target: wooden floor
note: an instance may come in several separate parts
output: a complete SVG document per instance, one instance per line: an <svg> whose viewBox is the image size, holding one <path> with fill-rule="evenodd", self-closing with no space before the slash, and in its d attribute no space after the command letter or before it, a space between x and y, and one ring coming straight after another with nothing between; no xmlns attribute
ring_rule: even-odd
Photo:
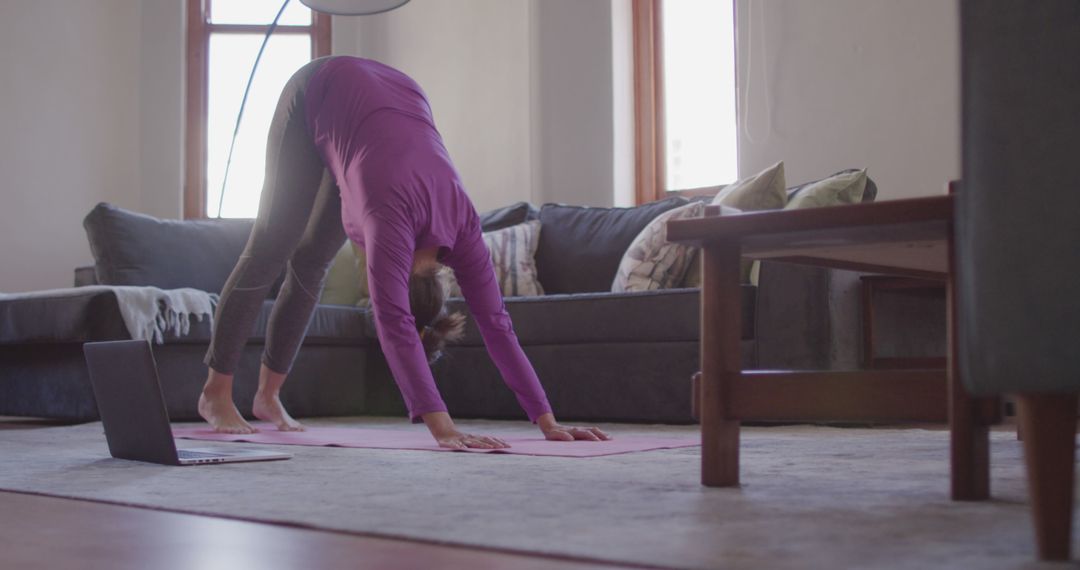
<svg viewBox="0 0 1080 570"><path fill-rule="evenodd" d="M261 570L358 568L399 569L504 569L607 570L616 566L464 548L312 530L93 502L0 491L0 569L168 569L200 570L257 568Z"/></svg>

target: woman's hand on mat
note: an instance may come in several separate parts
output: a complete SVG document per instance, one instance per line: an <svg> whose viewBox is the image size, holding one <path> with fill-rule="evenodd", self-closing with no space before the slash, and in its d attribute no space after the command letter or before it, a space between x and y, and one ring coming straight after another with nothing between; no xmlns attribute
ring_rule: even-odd
<svg viewBox="0 0 1080 570"><path fill-rule="evenodd" d="M464 449L468 448L481 449L502 449L509 448L510 445L498 438L488 436L469 434L461 432L457 432L452 434L437 436L436 439L440 446L453 449Z"/></svg>
<svg viewBox="0 0 1080 570"><path fill-rule="evenodd" d="M468 448L481 449L502 449L511 447L506 442L498 438L461 432L457 429L449 415L444 412L432 412L421 416L429 430L440 446L452 449L464 449Z"/></svg>
<svg viewBox="0 0 1080 570"><path fill-rule="evenodd" d="M592 441L605 441L613 439L610 435L596 427L588 427L566 426L559 424L555 419L553 415L549 413L541 416L537 419L537 423L547 440L558 441L573 441L577 440Z"/></svg>

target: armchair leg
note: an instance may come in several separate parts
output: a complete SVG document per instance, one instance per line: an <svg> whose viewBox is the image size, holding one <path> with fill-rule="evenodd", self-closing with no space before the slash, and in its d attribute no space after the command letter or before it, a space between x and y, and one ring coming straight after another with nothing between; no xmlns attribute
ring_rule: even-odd
<svg viewBox="0 0 1080 570"><path fill-rule="evenodd" d="M1017 398L1020 424L1022 429L1030 496L1039 555L1042 560L1068 560L1070 556L1074 485L1075 441L1078 395L1038 394L1023 394Z"/></svg>
<svg viewBox="0 0 1080 570"><path fill-rule="evenodd" d="M992 409L996 402L993 398L972 398L966 393L954 370L949 379L949 403L951 478L951 496L953 500L966 501L987 500L990 496L990 476L989 425L987 409Z"/></svg>
<svg viewBox="0 0 1080 570"><path fill-rule="evenodd" d="M999 400L995 398L972 398L962 385L960 372L957 328L958 322L954 242L950 231L949 265L950 270L946 285L947 312L948 390L950 437L950 483L952 499L960 501L987 500L990 496L990 483L989 424L998 419L993 415L994 406L1000 408ZM954 188L950 184L950 193Z"/></svg>

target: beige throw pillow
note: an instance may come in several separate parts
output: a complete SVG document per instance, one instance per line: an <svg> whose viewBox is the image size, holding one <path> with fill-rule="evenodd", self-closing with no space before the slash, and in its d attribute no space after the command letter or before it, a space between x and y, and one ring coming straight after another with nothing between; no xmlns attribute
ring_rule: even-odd
<svg viewBox="0 0 1080 570"><path fill-rule="evenodd" d="M355 252L354 246L347 241L337 253L328 272L323 290L319 300L320 304L343 305L353 306L358 304L363 298L368 296L367 289L366 269L363 264L363 251L359 250L359 259Z"/></svg>
<svg viewBox="0 0 1080 570"><path fill-rule="evenodd" d="M359 292L359 296L356 307L367 308L370 304L370 293L368 281L368 276L366 264L366 251L355 243L351 242L347 245L351 247L359 273L358 286Z"/></svg>
<svg viewBox="0 0 1080 570"><path fill-rule="evenodd" d="M690 245L668 242L667 237L667 223L673 220L702 217L706 206L699 201L660 214L641 231L628 248L621 261L612 285L612 292L626 292L673 288L682 282L690 266L696 248Z"/></svg>
<svg viewBox="0 0 1080 570"><path fill-rule="evenodd" d="M798 191L784 209L786 210L832 206L844 204L853 204L861 202L866 188L867 180L866 169L862 170L843 172L816 182Z"/></svg>
<svg viewBox="0 0 1080 570"><path fill-rule="evenodd" d="M535 259L541 228L540 221L531 221L486 233L482 235L485 244L492 256L492 264L503 296L540 296L544 294L543 288L538 280ZM461 297L462 293L451 270L447 268L444 273L448 297Z"/></svg>
<svg viewBox="0 0 1080 570"><path fill-rule="evenodd" d="M685 277L680 286L684 288L700 288L702 285L702 257L700 253L700 248L695 247L693 253L690 267ZM741 265L741 281L745 283L749 282L752 267L758 263L744 260ZM733 215L741 213L741 210L725 206L721 206L722 210L720 215Z"/></svg>
<svg viewBox="0 0 1080 570"><path fill-rule="evenodd" d="M866 168L861 170L842 172L811 184L798 191L791 199L784 209L790 210L861 203L867 184ZM750 282L756 285L759 281L760 265L756 261L750 275Z"/></svg>
<svg viewBox="0 0 1080 570"><path fill-rule="evenodd" d="M787 202L786 185L783 162L781 161L767 168L754 176L740 180L725 187L712 199L711 204L727 206L744 211L751 211L777 209L783 208Z"/></svg>

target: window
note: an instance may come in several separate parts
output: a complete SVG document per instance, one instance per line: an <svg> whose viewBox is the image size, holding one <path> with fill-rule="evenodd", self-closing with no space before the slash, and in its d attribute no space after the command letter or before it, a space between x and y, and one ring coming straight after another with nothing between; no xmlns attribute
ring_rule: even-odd
<svg viewBox="0 0 1080 570"><path fill-rule="evenodd" d="M737 176L737 133L734 4L716 0L634 0L634 29L637 202L642 203L663 198L674 192L697 194L713 192L720 186L734 181Z"/></svg>
<svg viewBox="0 0 1080 570"><path fill-rule="evenodd" d="M237 136L223 196L223 181L237 115L252 66L267 30L282 4L282 0L188 0L186 139L184 218L227 217L252 217L256 215L264 174L266 137L280 91L294 71L313 58L330 54L330 16L314 13L297 0L289 1L264 51L250 90Z"/></svg>

